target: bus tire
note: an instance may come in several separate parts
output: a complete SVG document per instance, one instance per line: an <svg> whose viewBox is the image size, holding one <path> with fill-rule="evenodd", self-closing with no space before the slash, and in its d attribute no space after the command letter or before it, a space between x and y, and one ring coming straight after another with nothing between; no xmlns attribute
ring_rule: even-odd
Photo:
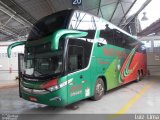
<svg viewBox="0 0 160 120"><path fill-rule="evenodd" d="M102 78L98 78L96 82L95 88L94 91L94 95L91 99L95 101L99 100L103 97L105 90L104 82Z"/></svg>

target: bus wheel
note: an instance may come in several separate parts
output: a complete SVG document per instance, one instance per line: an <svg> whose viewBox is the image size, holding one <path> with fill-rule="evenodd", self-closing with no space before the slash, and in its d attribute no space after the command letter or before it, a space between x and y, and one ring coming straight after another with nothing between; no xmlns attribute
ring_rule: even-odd
<svg viewBox="0 0 160 120"><path fill-rule="evenodd" d="M137 72L137 75L136 82L139 82L140 80L140 72Z"/></svg>
<svg viewBox="0 0 160 120"><path fill-rule="evenodd" d="M95 95L91 98L96 101L99 100L103 97L105 89L103 80L100 78L98 78L96 84L94 94Z"/></svg>

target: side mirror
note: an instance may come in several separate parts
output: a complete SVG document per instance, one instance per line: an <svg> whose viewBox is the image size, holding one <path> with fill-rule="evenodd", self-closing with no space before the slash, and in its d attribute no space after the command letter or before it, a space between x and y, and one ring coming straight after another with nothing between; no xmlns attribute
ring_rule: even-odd
<svg viewBox="0 0 160 120"><path fill-rule="evenodd" d="M59 43L59 39L63 36L66 38L75 38L84 37L88 35L88 32L86 32L75 30L62 29L57 31L56 31L53 36L53 38L51 42L51 49L53 50L57 50L58 48Z"/></svg>
<svg viewBox="0 0 160 120"><path fill-rule="evenodd" d="M23 41L19 41L21 42L16 42L11 44L11 45L8 46L7 51L8 58L12 57L11 56L11 52L12 48L16 47L17 46L23 45L27 42Z"/></svg>

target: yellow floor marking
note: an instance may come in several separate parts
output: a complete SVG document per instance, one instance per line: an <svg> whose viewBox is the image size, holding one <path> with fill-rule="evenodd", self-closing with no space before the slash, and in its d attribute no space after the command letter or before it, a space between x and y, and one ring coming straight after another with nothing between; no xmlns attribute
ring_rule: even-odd
<svg viewBox="0 0 160 120"><path fill-rule="evenodd" d="M152 87L153 83L150 83L146 85L141 89L141 91L136 94L123 108L119 110L116 114L112 115L109 117L110 119L111 120L118 117L119 116L125 114L129 109L137 100L141 98L141 96L142 96Z"/></svg>
<svg viewBox="0 0 160 120"><path fill-rule="evenodd" d="M136 94L123 108L116 113L117 114L125 114L132 105L139 99L141 99L139 98L145 94L143 93L146 93L152 86L152 84L151 83L146 85L142 88L144 89L140 89L142 90Z"/></svg>

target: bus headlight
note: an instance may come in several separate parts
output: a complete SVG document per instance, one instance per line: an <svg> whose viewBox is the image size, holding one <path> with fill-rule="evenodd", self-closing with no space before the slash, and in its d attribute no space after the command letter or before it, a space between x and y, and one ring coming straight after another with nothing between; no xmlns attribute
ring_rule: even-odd
<svg viewBox="0 0 160 120"><path fill-rule="evenodd" d="M51 92L52 92L59 89L60 88L56 85L57 86L53 86L48 88L45 88L50 91Z"/></svg>
<svg viewBox="0 0 160 120"><path fill-rule="evenodd" d="M64 82L58 85L53 86L46 88L48 91L52 92L57 90L67 85L67 81L65 82Z"/></svg>

